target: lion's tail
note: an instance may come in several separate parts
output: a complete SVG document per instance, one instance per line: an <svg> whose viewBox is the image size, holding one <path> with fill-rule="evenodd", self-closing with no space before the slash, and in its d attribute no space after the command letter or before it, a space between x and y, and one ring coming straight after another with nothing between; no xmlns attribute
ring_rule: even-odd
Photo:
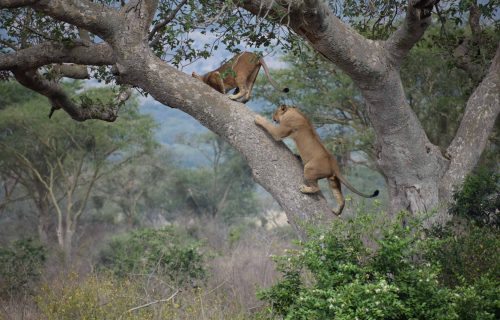
<svg viewBox="0 0 500 320"><path fill-rule="evenodd" d="M289 88L287 87L281 89L277 83L271 78L268 67L263 58L260 58L259 61L263 68L266 76L269 81L274 88L279 91L281 91L287 93L289 92Z"/></svg>
<svg viewBox="0 0 500 320"><path fill-rule="evenodd" d="M375 190L371 195L363 193L359 191L350 184L340 172L335 172L336 177L351 191L363 197L368 198L372 198L378 196L379 192L379 190Z"/></svg>

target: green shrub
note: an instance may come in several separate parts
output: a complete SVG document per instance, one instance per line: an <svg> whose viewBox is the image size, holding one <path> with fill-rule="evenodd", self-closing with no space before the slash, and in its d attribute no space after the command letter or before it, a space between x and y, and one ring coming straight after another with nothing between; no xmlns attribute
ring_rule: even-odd
<svg viewBox="0 0 500 320"><path fill-rule="evenodd" d="M475 221L479 226L489 225L498 228L500 227L500 174L492 172L485 168L481 168L474 174L468 175L460 189L455 192L453 196L453 200L448 213L453 215Z"/></svg>
<svg viewBox="0 0 500 320"><path fill-rule="evenodd" d="M444 227L437 227L429 231L429 239L427 242L427 259L437 262L441 267L440 279L446 286L453 287L465 283L471 284L488 274L500 280L500 234L497 229L489 226L480 227L475 224L462 221L458 223L453 221Z"/></svg>
<svg viewBox="0 0 500 320"><path fill-rule="evenodd" d="M376 230L369 234L367 225L374 225L364 216L361 223L356 219L352 221L335 221L328 232L312 231L309 240L304 243L299 243L300 248L276 259L278 269L283 275L283 279L270 289L261 291L258 296L269 303L268 312L273 316L279 315L286 319L337 319L341 320L364 319L492 319L498 314L498 301L500 283L491 275L485 274L473 285L464 283L454 288L448 287L441 282L441 266L439 262L426 258L430 247L435 248L438 243L426 236L426 232L410 219L412 227L403 227L401 221L379 227L384 231L378 235ZM373 244L372 248L366 246L367 241Z"/></svg>
<svg viewBox="0 0 500 320"><path fill-rule="evenodd" d="M114 238L109 244L100 254L99 262L100 266L108 269L117 276L122 277L131 274L140 274L166 276L170 281L174 282L178 285L186 285L191 283L195 280L204 278L206 272L204 267L203 256L199 251L198 244L189 239L186 235L182 234L171 227L160 229L145 229L139 230L120 236Z"/></svg>
<svg viewBox="0 0 500 320"><path fill-rule="evenodd" d="M12 242L8 247L0 247L0 295L15 295L27 293L32 289L34 284L38 281L41 274L44 262L46 258L46 251L44 247L32 239L25 239Z"/></svg>

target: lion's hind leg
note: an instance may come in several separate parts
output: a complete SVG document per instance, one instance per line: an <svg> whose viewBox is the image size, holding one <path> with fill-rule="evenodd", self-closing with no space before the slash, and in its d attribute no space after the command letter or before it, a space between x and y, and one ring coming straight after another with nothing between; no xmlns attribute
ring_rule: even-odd
<svg viewBox="0 0 500 320"><path fill-rule="evenodd" d="M335 176L331 176L333 177L328 178L332 193L337 203L337 209L332 209L332 212L336 215L340 215L345 205L345 200L342 193L341 189L341 185L340 180Z"/></svg>
<svg viewBox="0 0 500 320"><path fill-rule="evenodd" d="M247 86L248 90L242 102L245 103L250 100L252 90L258 74L260 69L260 66L259 66L255 68L249 76L247 80Z"/></svg>
<svg viewBox="0 0 500 320"><path fill-rule="evenodd" d="M241 76L242 75L237 75L235 79L236 85L237 86L239 90L237 93L228 96L232 100L237 100L246 95L248 91L246 80L247 79Z"/></svg>
<svg viewBox="0 0 500 320"><path fill-rule="evenodd" d="M323 173L318 170L319 166L318 167L317 163L311 161L307 163L304 167L304 177L307 183L307 185L303 185L299 188L302 193L315 193L319 191L320 191L320 189L318 185L318 179L326 177Z"/></svg>

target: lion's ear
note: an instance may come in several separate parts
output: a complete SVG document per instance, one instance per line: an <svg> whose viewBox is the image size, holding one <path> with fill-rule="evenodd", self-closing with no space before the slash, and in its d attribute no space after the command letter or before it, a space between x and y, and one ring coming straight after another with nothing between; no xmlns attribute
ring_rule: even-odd
<svg viewBox="0 0 500 320"><path fill-rule="evenodd" d="M285 105L281 105L280 108L283 112L284 111L287 109L287 106Z"/></svg>
<svg viewBox="0 0 500 320"><path fill-rule="evenodd" d="M197 73L193 72L192 73L192 77L199 79L200 77Z"/></svg>

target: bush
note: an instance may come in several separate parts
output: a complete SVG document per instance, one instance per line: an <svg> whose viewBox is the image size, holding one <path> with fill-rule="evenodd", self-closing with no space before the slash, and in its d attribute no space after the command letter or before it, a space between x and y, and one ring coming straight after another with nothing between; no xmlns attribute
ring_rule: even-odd
<svg viewBox="0 0 500 320"><path fill-rule="evenodd" d="M85 278L80 278L75 274L71 274L67 277L61 277L42 287L36 301L40 313L35 319L60 320L72 320L76 319L95 320L119 320L176 319L183 320L200 319L224 319L241 320L248 319L244 309L235 300L213 290L198 288L188 288L178 291L167 286L148 288L143 279L131 278L118 278L108 273L98 273Z"/></svg>
<svg viewBox="0 0 500 320"><path fill-rule="evenodd" d="M135 284L127 280L119 280L112 277L94 276L81 280L74 273L68 278L60 278L57 283L42 286L40 294L36 298L37 305L44 317L49 320L97 319L153 319L154 310L150 308L142 308L132 312L128 312L131 308L145 304L140 298L140 288Z"/></svg>
<svg viewBox="0 0 500 320"><path fill-rule="evenodd" d="M435 239L429 239L416 222L412 222L412 227L403 227L400 221L381 227L384 231L378 237L375 229L371 235L366 234L368 219L361 223L354 221L335 221L328 232L313 231L310 235L310 240L304 243L299 243L300 248L276 259L278 269L283 275L283 279L274 286L259 293L259 297L269 303L268 311L272 316L279 315L286 319L426 319L494 319L499 313L498 297L500 285L499 281L489 274L482 275L474 286L464 283L454 288L447 287L439 280L441 276L441 265L436 261L426 259L428 248L436 245ZM362 242L368 235L376 248L371 250Z"/></svg>
<svg viewBox="0 0 500 320"><path fill-rule="evenodd" d="M46 257L46 251L44 247L32 239L25 239L12 242L8 247L0 247L0 295L17 295L30 292L34 284L39 280Z"/></svg>
<svg viewBox="0 0 500 320"><path fill-rule="evenodd" d="M480 227L473 223L463 223L451 222L444 227L437 227L429 232L430 239L427 242L428 247L427 254L427 259L438 262L441 267L440 279L446 286L453 287L465 283L472 284L488 273L496 279L500 279L500 255L499 251L500 245L500 234L496 228L490 227Z"/></svg>
<svg viewBox="0 0 500 320"><path fill-rule="evenodd" d="M100 253L99 263L101 267L107 268L114 274L121 277L131 274L153 275L165 276L171 281L178 285L186 285L198 279L203 279L206 273L203 262L203 256L199 251L198 244L189 239L184 235L172 228L155 229L145 229L139 230L120 236L114 238L109 244L107 248Z"/></svg>
<svg viewBox="0 0 500 320"><path fill-rule="evenodd" d="M453 201L449 209L449 213L453 215L471 220L475 222L480 226L488 225L498 228L500 227L500 174L492 172L485 168L480 168L477 173L467 176L461 188L454 193L453 197Z"/></svg>

